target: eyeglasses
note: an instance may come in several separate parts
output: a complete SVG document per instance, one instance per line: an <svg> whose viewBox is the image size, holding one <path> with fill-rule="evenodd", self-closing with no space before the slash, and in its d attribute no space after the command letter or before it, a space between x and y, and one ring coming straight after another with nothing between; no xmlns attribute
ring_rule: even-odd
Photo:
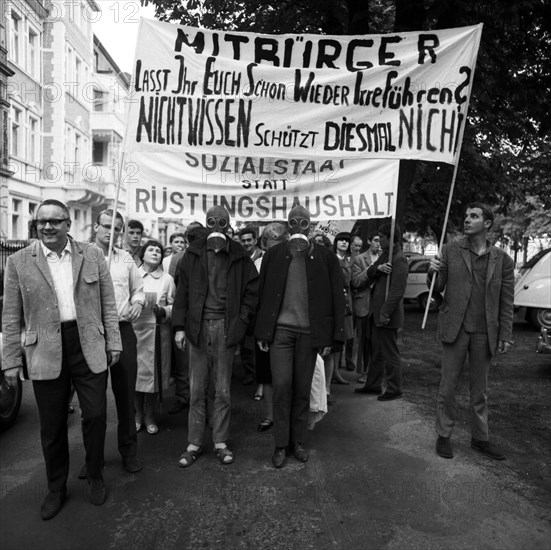
<svg viewBox="0 0 551 550"><path fill-rule="evenodd" d="M299 227L304 230L309 228L310 224L309 220L302 218L303 219L299 219L291 218L288 223L289 227L294 228Z"/></svg>
<svg viewBox="0 0 551 550"><path fill-rule="evenodd" d="M98 224L102 227L107 230L111 231L112 225L110 224ZM120 233L122 231L122 227L116 226L113 228L116 233Z"/></svg>
<svg viewBox="0 0 551 550"><path fill-rule="evenodd" d="M69 218L64 218L62 219L37 219L36 222L37 227L44 227L48 224L49 224L53 227L58 227L64 222L70 221L69 220Z"/></svg>
<svg viewBox="0 0 551 550"><path fill-rule="evenodd" d="M208 219L207 217L206 223L209 228L215 227L218 223L218 227L222 229L228 226L228 222L225 218L221 218L217 219L213 217L209 217Z"/></svg>

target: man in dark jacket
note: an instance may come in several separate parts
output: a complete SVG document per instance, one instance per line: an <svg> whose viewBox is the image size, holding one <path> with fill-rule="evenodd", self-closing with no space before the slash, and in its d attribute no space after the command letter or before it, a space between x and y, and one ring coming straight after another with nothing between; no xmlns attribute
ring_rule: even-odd
<svg viewBox="0 0 551 550"><path fill-rule="evenodd" d="M408 264L400 246L401 240L400 227L396 225L394 233L394 244L392 256L392 261L389 261L389 250L391 230L390 224L383 224L378 231L382 253L378 260L369 267L367 272L368 286L373 284L370 299L367 331L370 335L369 340L375 344L370 347L370 360L365 386L354 391L358 393L381 394L383 380L386 374L386 389L384 393L378 396L378 400L385 401L396 399L402 396L401 385L402 381L400 352L398 346L398 329L403 326L404 318L403 298L407 284L408 270ZM387 282L389 276L390 281L387 294Z"/></svg>
<svg viewBox="0 0 551 550"><path fill-rule="evenodd" d="M287 451L291 451L298 460L304 462L308 461L308 454L303 446L306 436L310 392L317 352L327 355L336 343L344 343L344 313L345 307L341 272L338 261L334 253L322 246L309 243L307 236L310 224L310 214L303 206L297 206L290 211L288 219L290 237L289 241L274 246L265 253L260 274L259 303L255 328L255 336L262 351L270 351L273 389L275 451L271 461L277 469L284 465Z"/></svg>
<svg viewBox="0 0 551 550"><path fill-rule="evenodd" d="M189 246L178 267L178 281L172 314L172 321L176 345L183 350L187 342L189 346L190 382L190 408L188 424L188 447L179 460L180 467L189 467L202 451L206 419L207 391L211 380L215 391L213 418L213 438L216 456L222 465L231 464L234 459L232 451L227 447L230 419L230 386L233 360L236 348L242 341L256 308L258 277L257 270L248 255L239 244L226 237L230 216L225 208L217 206L208 210L206 222L209 232L208 236L197 240Z"/></svg>

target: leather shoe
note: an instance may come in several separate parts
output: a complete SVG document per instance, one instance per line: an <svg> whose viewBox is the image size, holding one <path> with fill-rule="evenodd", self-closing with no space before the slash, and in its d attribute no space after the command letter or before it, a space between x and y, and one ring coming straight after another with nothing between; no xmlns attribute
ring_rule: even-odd
<svg viewBox="0 0 551 550"><path fill-rule="evenodd" d="M332 383L343 385L348 385L351 383L343 378L337 378L333 377L332 379Z"/></svg>
<svg viewBox="0 0 551 550"><path fill-rule="evenodd" d="M107 497L107 494L103 479L93 479L89 480L88 491L88 496L91 503L98 506L104 504Z"/></svg>
<svg viewBox="0 0 551 550"><path fill-rule="evenodd" d="M169 409L168 413L172 415L177 413L181 411L185 408L189 406L189 403L182 401L177 401L175 405L171 408Z"/></svg>
<svg viewBox="0 0 551 550"><path fill-rule="evenodd" d="M476 450L495 460L505 460L505 457L501 451L500 451L493 445L488 441L486 441L471 439L471 448Z"/></svg>
<svg viewBox="0 0 551 550"><path fill-rule="evenodd" d="M392 393L386 392L381 395L379 395L377 399L380 401L388 401L396 399L402 397L402 392L398 392Z"/></svg>
<svg viewBox="0 0 551 550"><path fill-rule="evenodd" d="M123 468L128 472L131 473L136 473L142 470L143 466L139 459L135 456L130 456L122 459Z"/></svg>
<svg viewBox="0 0 551 550"><path fill-rule="evenodd" d="M448 459L454 458L454 455L450 439L449 437L438 436L436 446L436 453L441 457Z"/></svg>
<svg viewBox="0 0 551 550"><path fill-rule="evenodd" d="M309 455L308 453L300 443L296 443L294 446L293 450L293 454L296 459L304 463L308 461Z"/></svg>
<svg viewBox="0 0 551 550"><path fill-rule="evenodd" d="M285 464L287 457L287 452L286 454L287 449L284 447L276 447L276 448L272 457L272 462L274 466L274 467L279 468L283 467Z"/></svg>
<svg viewBox="0 0 551 550"><path fill-rule="evenodd" d="M51 492L47 495L41 507L41 516L42 520L47 520L51 519L57 515L61 509L65 500L66 496L66 490L60 490L62 491Z"/></svg>
<svg viewBox="0 0 551 550"><path fill-rule="evenodd" d="M366 394L373 394L380 395L381 393L381 388L375 388L365 387L366 386L359 388L355 388L354 391L355 393Z"/></svg>

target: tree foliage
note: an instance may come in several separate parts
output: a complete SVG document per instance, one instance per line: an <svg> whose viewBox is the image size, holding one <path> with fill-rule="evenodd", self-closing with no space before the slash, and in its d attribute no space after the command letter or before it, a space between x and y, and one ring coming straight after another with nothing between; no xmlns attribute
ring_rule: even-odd
<svg viewBox="0 0 551 550"><path fill-rule="evenodd" d="M533 223L525 230L541 232L540 221L545 221L545 213L551 206L551 111L548 106L551 93L551 10L548 0L358 0L141 0L143 4L155 4L157 19L213 29L274 33L358 34L439 29L484 23L483 31L470 106L452 204L449 229L460 226L466 204L476 199L495 204L504 219L519 217L526 196L532 197ZM441 233L452 172L451 166L417 161L401 161L397 218L404 228L424 234Z"/></svg>

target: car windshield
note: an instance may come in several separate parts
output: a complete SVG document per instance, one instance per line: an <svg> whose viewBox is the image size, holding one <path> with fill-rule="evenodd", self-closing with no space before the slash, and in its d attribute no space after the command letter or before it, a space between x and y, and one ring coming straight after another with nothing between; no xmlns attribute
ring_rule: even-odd
<svg viewBox="0 0 551 550"><path fill-rule="evenodd" d="M551 248L547 249L546 249L539 252L527 261L522 267L523 270L530 269L536 265L545 255L551 252Z"/></svg>

